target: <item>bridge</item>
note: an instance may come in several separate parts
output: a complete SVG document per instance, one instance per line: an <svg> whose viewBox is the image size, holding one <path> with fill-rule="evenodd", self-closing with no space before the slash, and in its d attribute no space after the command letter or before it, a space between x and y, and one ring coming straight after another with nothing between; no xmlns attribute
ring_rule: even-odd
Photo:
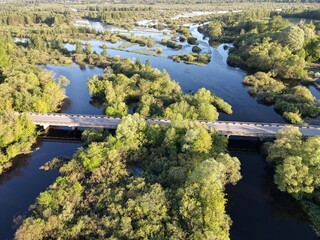
<svg viewBox="0 0 320 240"><path fill-rule="evenodd" d="M121 118L103 116L101 115L66 114L62 114L50 113L46 114L42 113L27 113L31 118L35 124L41 126L45 129L49 128L49 126L78 128L76 127L91 128L116 129L121 121ZM250 137L269 138L274 138L279 130L285 126L285 124L273 123L240 122L224 121L199 121L207 126L208 128L216 130L220 135L231 136L243 136ZM320 126L311 125L307 126L297 126L304 137L320 136ZM150 124L169 125L171 121L164 119L158 119L150 118L145 121Z"/></svg>

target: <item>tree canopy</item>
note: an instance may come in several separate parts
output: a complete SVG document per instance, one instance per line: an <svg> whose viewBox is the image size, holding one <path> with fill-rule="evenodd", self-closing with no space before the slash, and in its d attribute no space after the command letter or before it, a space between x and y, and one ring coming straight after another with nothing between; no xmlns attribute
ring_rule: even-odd
<svg viewBox="0 0 320 240"><path fill-rule="evenodd" d="M61 85L54 80L52 74L39 67L24 61L20 56L24 55L24 50L14 44L11 36L0 37L0 126L1 130L0 137L0 174L5 170L11 166L10 160L17 155L29 151L32 145L36 140L37 133L35 126L27 116L23 115L16 116L15 112L53 112L58 110L66 96L63 90L61 89L62 83L67 81L61 81Z"/></svg>
<svg viewBox="0 0 320 240"><path fill-rule="evenodd" d="M308 215L312 223L315 230L319 237L320 231L320 217L320 203L319 199L320 179L320 136L303 139L302 135L298 129L291 126L287 126L278 133L277 138L274 143L269 146L267 152L268 153L267 160L272 163L275 167L274 181L278 187L279 190L290 194L299 201L299 202Z"/></svg>
<svg viewBox="0 0 320 240"><path fill-rule="evenodd" d="M188 120L175 121L169 126L164 128L157 125L147 125L141 117L135 114L124 117L116 132L115 136L109 135L105 141L91 143L87 149L80 149L74 156L72 160L60 169L61 175L48 190L40 194L34 206L32 215L25 220L16 233L16 239L34 239L57 238L77 239L86 238L172 239L229 239L229 230L231 221L225 210L226 200L224 190L225 185L229 183L234 184L241 178L239 160L229 156L226 152L226 139L207 129L199 123Z"/></svg>
<svg viewBox="0 0 320 240"><path fill-rule="evenodd" d="M128 59L124 59L110 58L106 73L101 77L95 76L88 81L89 90L93 97L104 103L106 115L113 116L126 116L130 109L146 117L160 117L173 118L180 114L183 118L205 120L217 120L219 115L218 110L222 111L228 114L232 114L232 109L230 105L220 98L203 88L199 89L196 93L192 93L184 95L179 85L171 79L167 72L161 72L157 69L151 67L150 63L142 64L138 59L135 63Z"/></svg>
<svg viewBox="0 0 320 240"><path fill-rule="evenodd" d="M268 160L276 165L275 181L281 191L285 191L290 193L299 198L300 198L306 193L313 193L320 185L320 137L312 137L304 141L301 134L298 129L289 126L280 131L275 142L268 150Z"/></svg>

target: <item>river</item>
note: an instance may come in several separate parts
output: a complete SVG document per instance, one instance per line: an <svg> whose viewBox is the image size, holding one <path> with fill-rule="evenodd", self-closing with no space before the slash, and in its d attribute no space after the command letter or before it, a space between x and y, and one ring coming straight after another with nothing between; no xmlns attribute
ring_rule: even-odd
<svg viewBox="0 0 320 240"><path fill-rule="evenodd" d="M244 178L235 186L230 186L227 190L229 202L227 211L233 220L231 231L231 239L241 240L260 239L302 239L306 240L317 239L300 208L285 194L280 193L276 188L272 180L272 174L259 150L259 145L246 151L241 151L230 148L231 155L239 157L242 165L241 172ZM281 116L276 113L272 106L268 106L258 103L255 98L249 96L247 90L242 84L242 78L246 75L245 71L227 66L226 61L228 52L224 49L224 45L213 48L206 45L206 40L201 39L201 35L197 31L197 27L191 27L193 35L198 37L203 48L209 47L212 58L210 63L204 67L180 63L176 63L165 57L158 57L117 50L107 49L108 54L112 56L128 57L134 60L140 58L143 63L150 58L152 66L168 72L172 78L177 81L185 92L190 90L195 91L201 87L207 88L232 105L233 109L233 115L220 114L219 120L257 121L266 122L284 122ZM57 170L45 172L38 169L42 164L57 156L72 156L80 144L76 143L39 141L31 153L17 157L14 161L14 168L0 176L0 202L1 206L0 223L0 239L12 239L14 234L13 219L19 215L27 215L30 204L34 203L35 198L55 180L58 175ZM87 79L96 74L103 74L103 69L86 67L82 69L76 65L68 66L62 66L46 65L45 68L54 72L57 79L60 75L66 76L71 82L66 88L68 100L61 110L65 113L98 114L103 114L103 108L92 102L86 86ZM100 52L101 41L90 41L95 51Z"/></svg>
<svg viewBox="0 0 320 240"><path fill-rule="evenodd" d="M153 66L161 70L165 70L170 74L171 78L178 82L184 92L195 91L202 87L208 89L232 105L233 111L232 115L221 114L219 119L231 121L235 120L242 121L269 122L284 122L283 118L274 111L274 107L258 103L256 98L250 96L242 83L242 79L246 74L244 71L228 66L226 62L228 51L224 49L223 44L215 48L211 48L212 55L211 62L205 66L198 66L181 63L177 63L168 58L151 56L118 50L108 49L108 54L112 56L120 56L124 58L129 58L133 60L138 58L143 62L149 59ZM52 70L58 75L63 75L69 67L63 67L47 65L47 69ZM101 52L99 45L104 43L99 44L94 40L93 49L97 52ZM76 103L79 96L69 96L72 103L73 98ZM71 73L76 75L82 70L73 68L72 71L77 73ZM87 104L83 108L90 109L93 107ZM96 67L90 71L95 72ZM68 92L69 87L66 88Z"/></svg>
<svg viewBox="0 0 320 240"><path fill-rule="evenodd" d="M263 240L281 240L285 239L296 240L317 240L315 233L311 228L307 217L299 206L288 194L282 193L277 189L273 181L273 172L270 166L266 164L266 160L257 147L248 151L238 150L231 150L230 153L233 156L238 157L241 162L241 173L243 177L235 186L227 186L228 202L227 212L231 217L233 223L231 227L230 234L232 240L252 240L256 239Z"/></svg>
<svg viewBox="0 0 320 240"><path fill-rule="evenodd" d="M43 142L39 141L34 147L32 153L19 156L14 159L14 164L10 171L3 173L0 177L0 204L1 208L0 221L0 240L12 239L14 232L14 226L13 219L20 215L27 215L29 206L34 203L35 199L39 196L40 192L43 192L48 186L54 182L58 175L58 170L44 171L38 168L55 157L63 156L66 157L71 157L80 145L79 143L53 142Z"/></svg>

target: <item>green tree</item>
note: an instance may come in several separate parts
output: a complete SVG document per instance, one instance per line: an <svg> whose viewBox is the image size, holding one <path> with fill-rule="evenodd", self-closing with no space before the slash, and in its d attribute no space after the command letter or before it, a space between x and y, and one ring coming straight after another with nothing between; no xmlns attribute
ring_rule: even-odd
<svg viewBox="0 0 320 240"><path fill-rule="evenodd" d="M3 71L6 67L10 66L11 60L10 62L10 58L7 52L7 45L5 41L0 39L0 73L1 75Z"/></svg>
<svg viewBox="0 0 320 240"><path fill-rule="evenodd" d="M282 32L280 37L280 41L282 45L288 47L290 51L294 52L300 49L304 46L305 38L305 34L303 30L299 26L295 25L294 25L287 28Z"/></svg>
<svg viewBox="0 0 320 240"><path fill-rule="evenodd" d="M9 161L14 157L18 155L18 154L26 152L30 150L31 146L36 140L36 129L34 124L30 118L25 115L20 115L18 116L11 110L7 111L0 111L0 174L11 166L12 163Z"/></svg>
<svg viewBox="0 0 320 240"><path fill-rule="evenodd" d="M88 56L89 55L93 53L93 49L91 44L90 43L86 43L85 46L85 52ZM77 50L76 51L77 53Z"/></svg>
<svg viewBox="0 0 320 240"><path fill-rule="evenodd" d="M313 193L315 189L320 186L320 137L314 137L310 138L305 141L302 140L302 136L298 129L289 126L280 131L275 142L268 150L268 160L274 163L276 166L275 182L280 190L293 194L296 198L302 198L304 193Z"/></svg>
<svg viewBox="0 0 320 240"><path fill-rule="evenodd" d="M83 53L83 49L82 44L80 41L77 41L76 44L76 50L75 50L77 54L82 54Z"/></svg>
<svg viewBox="0 0 320 240"><path fill-rule="evenodd" d="M222 27L220 22L210 22L208 26L209 30L209 36L214 39L215 39L219 38L222 34Z"/></svg>

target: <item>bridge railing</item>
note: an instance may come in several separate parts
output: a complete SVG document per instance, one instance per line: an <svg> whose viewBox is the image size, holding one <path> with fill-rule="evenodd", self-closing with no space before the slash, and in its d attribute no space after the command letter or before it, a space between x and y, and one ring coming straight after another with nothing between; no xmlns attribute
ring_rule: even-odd
<svg viewBox="0 0 320 240"><path fill-rule="evenodd" d="M274 127L279 127L277 128L283 127L288 124L282 123L271 123L251 122L247 122L225 121L215 121L197 120L201 123L205 124L209 126L212 125L222 124L231 125L250 126L267 127L265 126ZM98 115L76 114L54 113L34 113L28 112L24 114L26 114L32 116L53 116L58 117L60 116L76 118L103 119L121 120L121 118L119 117L113 117L102 115ZM146 121L150 121L162 123L170 123L171 121L167 119L149 118L150 119L146 119ZM320 130L320 126L316 126L314 125L310 126L300 125L294 125L300 129L315 129Z"/></svg>

